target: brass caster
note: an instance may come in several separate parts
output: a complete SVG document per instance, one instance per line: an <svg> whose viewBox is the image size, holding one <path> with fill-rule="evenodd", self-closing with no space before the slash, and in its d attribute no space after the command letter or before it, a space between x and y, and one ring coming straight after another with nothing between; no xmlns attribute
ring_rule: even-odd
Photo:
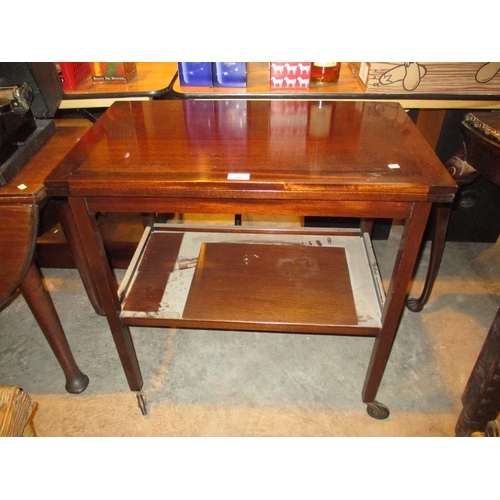
<svg viewBox="0 0 500 500"><path fill-rule="evenodd" d="M388 407L376 401L371 403L367 403L367 412L372 418L379 419L385 419L389 417L390 413Z"/></svg>
<svg viewBox="0 0 500 500"><path fill-rule="evenodd" d="M142 392L137 392L136 394L137 402L143 416L145 416L148 414L146 398Z"/></svg>

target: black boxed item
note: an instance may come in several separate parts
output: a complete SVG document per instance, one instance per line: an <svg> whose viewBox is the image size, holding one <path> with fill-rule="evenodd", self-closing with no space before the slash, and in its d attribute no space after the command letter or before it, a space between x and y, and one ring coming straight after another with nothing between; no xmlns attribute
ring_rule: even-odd
<svg viewBox="0 0 500 500"><path fill-rule="evenodd" d="M62 100L63 92L62 85L56 68L53 62L44 63L8 62L0 62L0 186L6 184L45 143L55 130L55 124L53 118Z"/></svg>

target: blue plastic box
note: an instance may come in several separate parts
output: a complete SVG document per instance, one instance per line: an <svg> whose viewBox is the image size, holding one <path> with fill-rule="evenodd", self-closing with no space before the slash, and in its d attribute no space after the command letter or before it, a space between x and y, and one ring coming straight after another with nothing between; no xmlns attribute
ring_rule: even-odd
<svg viewBox="0 0 500 500"><path fill-rule="evenodd" d="M213 86L216 87L247 87L247 62L212 62Z"/></svg>
<svg viewBox="0 0 500 500"><path fill-rule="evenodd" d="M212 86L212 62L179 62L178 64L179 76L181 85L188 86Z"/></svg>

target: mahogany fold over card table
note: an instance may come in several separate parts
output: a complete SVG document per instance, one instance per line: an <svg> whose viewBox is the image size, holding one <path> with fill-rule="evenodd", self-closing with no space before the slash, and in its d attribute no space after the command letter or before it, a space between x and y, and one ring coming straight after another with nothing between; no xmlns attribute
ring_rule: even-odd
<svg viewBox="0 0 500 500"><path fill-rule="evenodd" d="M141 412L147 413L141 372L129 327L137 325L245 331L258 331L369 336L375 339L361 398L374 418L387 418L390 410L376 398L406 300L407 293L432 203L452 203L457 186L399 103L309 101L181 100L114 103L44 181L48 194L69 205L64 223L73 225L75 251L82 255L110 328L131 391L136 391ZM249 214L344 217L361 218L360 229L276 228L155 223L147 227L119 289L106 259L95 216L99 212ZM374 218L393 218L405 223L392 274L385 289L369 237Z"/></svg>

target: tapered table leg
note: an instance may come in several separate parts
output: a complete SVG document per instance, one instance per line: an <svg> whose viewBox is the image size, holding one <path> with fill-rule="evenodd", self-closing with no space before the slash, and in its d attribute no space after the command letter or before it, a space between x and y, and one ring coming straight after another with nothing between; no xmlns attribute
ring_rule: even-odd
<svg viewBox="0 0 500 500"><path fill-rule="evenodd" d="M77 394L82 392L87 388L89 381L89 377L81 372L75 361L55 308L49 294L44 286L39 272L35 264L31 263L27 273L20 285L21 292L32 312L55 355L63 371L66 378L66 390L70 393Z"/></svg>
<svg viewBox="0 0 500 500"><path fill-rule="evenodd" d="M362 394L363 400L367 405L368 413L375 418L387 418L389 414L389 409L375 400L389 357L397 330L403 311L407 289L419 252L419 246L425 230L430 210L430 204L423 203L415 206L412 216L406 222L390 284L385 301L382 316L382 325L380 333L375 340Z"/></svg>
<svg viewBox="0 0 500 500"><path fill-rule="evenodd" d="M68 199L69 209L65 212L68 216L68 222L77 230L79 241L86 243L81 247L85 268L89 270L90 278L108 322L122 366L124 370L131 391L141 391L143 386L143 380L132 337L128 326L121 323L120 315L121 307L117 293L118 287L107 260L101 235L95 219L95 214L89 212L84 198L72 197Z"/></svg>
<svg viewBox="0 0 500 500"><path fill-rule="evenodd" d="M79 239L79 235L75 228L69 208L67 203L60 201L57 205L60 222L66 238L73 253L76 265L78 271L90 302L93 307L95 312L99 315L104 316L104 311L101 305L94 281L92 279L91 274L82 251L82 245Z"/></svg>

